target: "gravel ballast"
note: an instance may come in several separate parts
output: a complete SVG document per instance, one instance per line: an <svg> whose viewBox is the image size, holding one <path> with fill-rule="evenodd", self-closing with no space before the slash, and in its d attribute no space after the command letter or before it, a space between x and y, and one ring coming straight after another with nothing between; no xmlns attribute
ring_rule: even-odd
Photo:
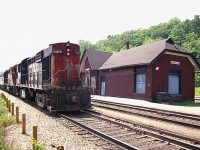
<svg viewBox="0 0 200 150"><path fill-rule="evenodd" d="M120 119L124 119L138 123L154 127L158 129L160 129L168 131L181 135L186 136L190 138L197 139L199 142L200 138L200 130L198 129L188 127L176 124L165 122L158 120L152 119L145 117L143 117L135 115L131 115L115 111L103 109L101 108L97 108L93 109L100 113L103 114L115 117Z"/></svg>
<svg viewBox="0 0 200 150"><path fill-rule="evenodd" d="M19 107L20 116L20 120L21 122L22 114L26 114L26 134L22 134L22 127L21 123L16 124L10 126L5 129L4 138L5 136L6 145L12 146L15 150L31 150L32 148L31 142L30 142L32 138L32 130L33 126L37 126L38 128L38 142L43 143L46 145L46 150L55 150L56 145L60 146L64 146L64 149L77 150L75 149L86 150L100 150L103 148L97 146L93 143L85 139L73 132L70 128L66 127L61 123L58 121L59 119L55 117L49 116L44 113L37 108L35 108L31 106L27 103L18 98L8 94L5 92L0 90L0 93L4 93L9 100L17 106Z"/></svg>

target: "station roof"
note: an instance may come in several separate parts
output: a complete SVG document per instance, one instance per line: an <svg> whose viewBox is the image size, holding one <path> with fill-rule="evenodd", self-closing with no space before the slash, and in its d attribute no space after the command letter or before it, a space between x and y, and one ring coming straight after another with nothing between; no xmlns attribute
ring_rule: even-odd
<svg viewBox="0 0 200 150"><path fill-rule="evenodd" d="M81 65L84 59L85 60L87 56L88 59L92 70L98 70L106 61L112 54L112 53L100 51L98 51L91 49L85 49L85 50L81 59Z"/></svg>
<svg viewBox="0 0 200 150"><path fill-rule="evenodd" d="M126 50L125 50L118 52L112 54L99 69L100 70L104 70L108 69L124 67L128 66L143 65L148 65L152 63L160 54L166 51L168 51L172 53L178 53L183 54L189 57L190 60L194 66L196 70L199 70L200 69L200 65L192 54L188 52L184 49L176 45L175 44L171 38L167 38L169 39L166 39L143 45Z"/></svg>

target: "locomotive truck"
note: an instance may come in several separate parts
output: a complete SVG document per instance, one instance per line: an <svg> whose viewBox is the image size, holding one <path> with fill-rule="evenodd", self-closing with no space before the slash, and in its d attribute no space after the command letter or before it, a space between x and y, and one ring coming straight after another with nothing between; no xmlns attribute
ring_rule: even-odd
<svg viewBox="0 0 200 150"><path fill-rule="evenodd" d="M40 107L45 108L45 107L50 111L77 111L83 109L87 109L91 107L91 100L89 91L88 87L82 85L80 74L80 49L79 45L71 43L69 41L67 42L50 44L48 48L39 51L35 56L26 58L16 65L7 70L0 76L0 80L1 88L8 91L13 94L17 95L25 99L34 99Z"/></svg>

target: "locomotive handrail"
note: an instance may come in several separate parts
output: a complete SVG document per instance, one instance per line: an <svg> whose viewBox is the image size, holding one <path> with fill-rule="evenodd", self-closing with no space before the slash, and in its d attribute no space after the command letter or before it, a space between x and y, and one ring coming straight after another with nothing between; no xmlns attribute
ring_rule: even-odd
<svg viewBox="0 0 200 150"><path fill-rule="evenodd" d="M45 81L43 82L47 83L48 81L49 80L53 77L59 72L62 71L67 71L65 70L58 70L57 72L52 75L54 76L52 76L48 79Z"/></svg>

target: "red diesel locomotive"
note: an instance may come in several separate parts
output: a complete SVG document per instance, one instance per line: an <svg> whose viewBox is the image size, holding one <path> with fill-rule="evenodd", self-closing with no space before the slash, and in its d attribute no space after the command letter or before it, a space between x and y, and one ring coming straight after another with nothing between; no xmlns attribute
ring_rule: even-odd
<svg viewBox="0 0 200 150"><path fill-rule="evenodd" d="M79 45L68 42L63 43L58 43L50 44L49 47L40 51L33 57L22 60L21 63L12 67L8 70L4 72L3 79L1 79L1 86L14 94L18 95L23 98L28 99L34 99L41 108L47 107L48 111L77 111L83 109L87 109L91 107L91 102L90 95L88 87L81 86L80 71L80 50Z"/></svg>

